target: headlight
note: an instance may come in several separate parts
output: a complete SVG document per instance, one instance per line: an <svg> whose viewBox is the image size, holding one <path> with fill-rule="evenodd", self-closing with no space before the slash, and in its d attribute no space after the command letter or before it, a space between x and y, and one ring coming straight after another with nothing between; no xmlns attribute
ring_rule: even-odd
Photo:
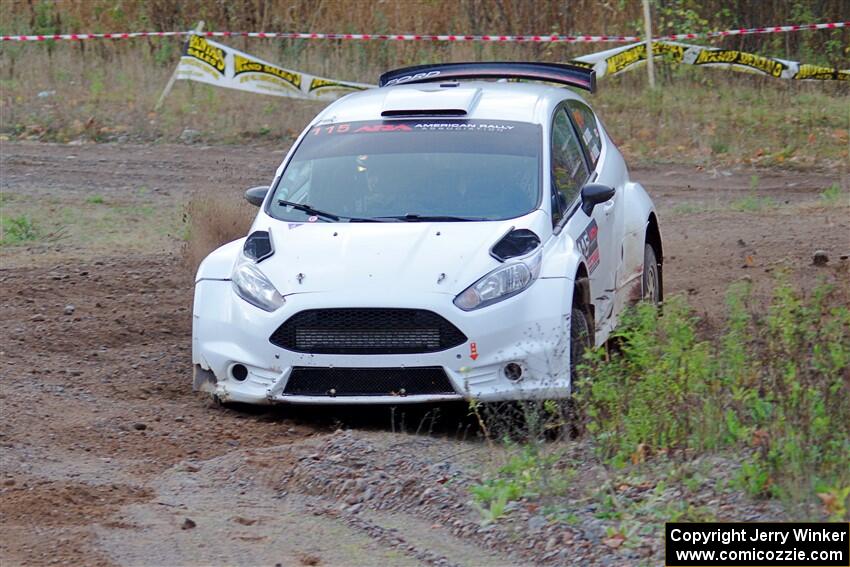
<svg viewBox="0 0 850 567"><path fill-rule="evenodd" d="M234 267L231 279L234 291L243 299L254 306L269 312L274 311L285 303L285 299L257 266L254 262L240 255L239 259Z"/></svg>
<svg viewBox="0 0 850 567"><path fill-rule="evenodd" d="M468 311L487 306L517 294L527 288L539 275L543 253L539 252L523 261L512 263L499 267L483 277L456 297L454 303L458 308Z"/></svg>

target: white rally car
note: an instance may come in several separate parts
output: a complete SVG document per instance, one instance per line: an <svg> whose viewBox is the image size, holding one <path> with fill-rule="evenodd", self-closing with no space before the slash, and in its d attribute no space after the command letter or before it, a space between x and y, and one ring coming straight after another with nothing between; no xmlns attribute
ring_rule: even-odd
<svg viewBox="0 0 850 567"><path fill-rule="evenodd" d="M604 344L626 305L642 299L657 303L662 297L662 244L654 206L643 186L631 180L624 159L587 103L571 90L527 81L558 83L594 91L594 72L567 65L527 63L468 63L415 67L385 73L378 88L346 96L324 109L303 132L280 165L270 186L250 189L245 198L261 208L248 236L220 247L203 261L196 275L192 339L195 389L211 393L219 402L268 403L397 403L468 399L486 401L568 398L577 357L588 344Z"/></svg>

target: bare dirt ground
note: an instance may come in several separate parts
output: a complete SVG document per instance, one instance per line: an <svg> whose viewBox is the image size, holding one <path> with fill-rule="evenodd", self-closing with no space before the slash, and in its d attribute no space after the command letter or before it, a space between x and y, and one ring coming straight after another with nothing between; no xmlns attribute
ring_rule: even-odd
<svg viewBox="0 0 850 567"><path fill-rule="evenodd" d="M469 504L468 487L499 452L481 441L462 407L391 410L287 409L236 411L216 408L191 390L190 331L192 284L175 239L160 230L143 243L136 236L169 214L177 216L190 191L232 190L237 200L245 187L266 183L283 154L283 148L2 143L3 214L49 205L58 217L95 195L129 210L153 206L152 213L117 226L91 226L92 237L57 238L0 248L0 561L4 565L203 565L208 564L283 565L454 565L554 563L629 564L660 561L659 527L641 545L624 546L605 540L604 524L593 518L594 505L576 499L576 521L547 525L532 509L522 510L514 524L482 527L480 515ZM828 280L846 286L850 233L847 174L770 171L712 171L677 164L635 168L632 175L647 186L658 204L665 243L665 292L687 294L690 302L712 322L722 314L725 287L744 276L766 291L779 271L799 281ZM703 499L723 517L742 519L774 518L780 513L769 505L742 501L740 496L709 493ZM830 258L827 267L812 267L812 252L823 249ZM820 192L835 182L844 192L828 203ZM581 468L581 476L591 480L598 471ZM62 216L74 236L74 219Z"/></svg>

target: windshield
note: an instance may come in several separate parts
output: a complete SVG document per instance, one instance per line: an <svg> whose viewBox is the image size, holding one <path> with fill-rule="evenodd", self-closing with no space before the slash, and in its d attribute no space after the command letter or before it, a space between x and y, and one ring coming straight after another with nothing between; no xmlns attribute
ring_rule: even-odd
<svg viewBox="0 0 850 567"><path fill-rule="evenodd" d="M535 209L540 201L540 166L541 128L534 124L502 121L449 120L413 120L381 122L356 122L314 127L304 138L276 184L268 213L275 218L296 222L312 221L341 222L381 220L387 221L440 220L499 220L519 217Z"/></svg>

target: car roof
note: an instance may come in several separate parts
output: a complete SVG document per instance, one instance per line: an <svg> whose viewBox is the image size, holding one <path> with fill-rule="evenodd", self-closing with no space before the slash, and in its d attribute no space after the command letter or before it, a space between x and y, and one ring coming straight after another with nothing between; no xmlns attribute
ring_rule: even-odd
<svg viewBox="0 0 850 567"><path fill-rule="evenodd" d="M369 89L345 96L329 106L315 118L313 124L359 121L384 120L390 118L430 117L499 120L508 120L541 124L548 123L551 111L557 104L566 99L584 100L578 95L566 88L536 83L472 80L463 80L446 83L422 83Z"/></svg>

